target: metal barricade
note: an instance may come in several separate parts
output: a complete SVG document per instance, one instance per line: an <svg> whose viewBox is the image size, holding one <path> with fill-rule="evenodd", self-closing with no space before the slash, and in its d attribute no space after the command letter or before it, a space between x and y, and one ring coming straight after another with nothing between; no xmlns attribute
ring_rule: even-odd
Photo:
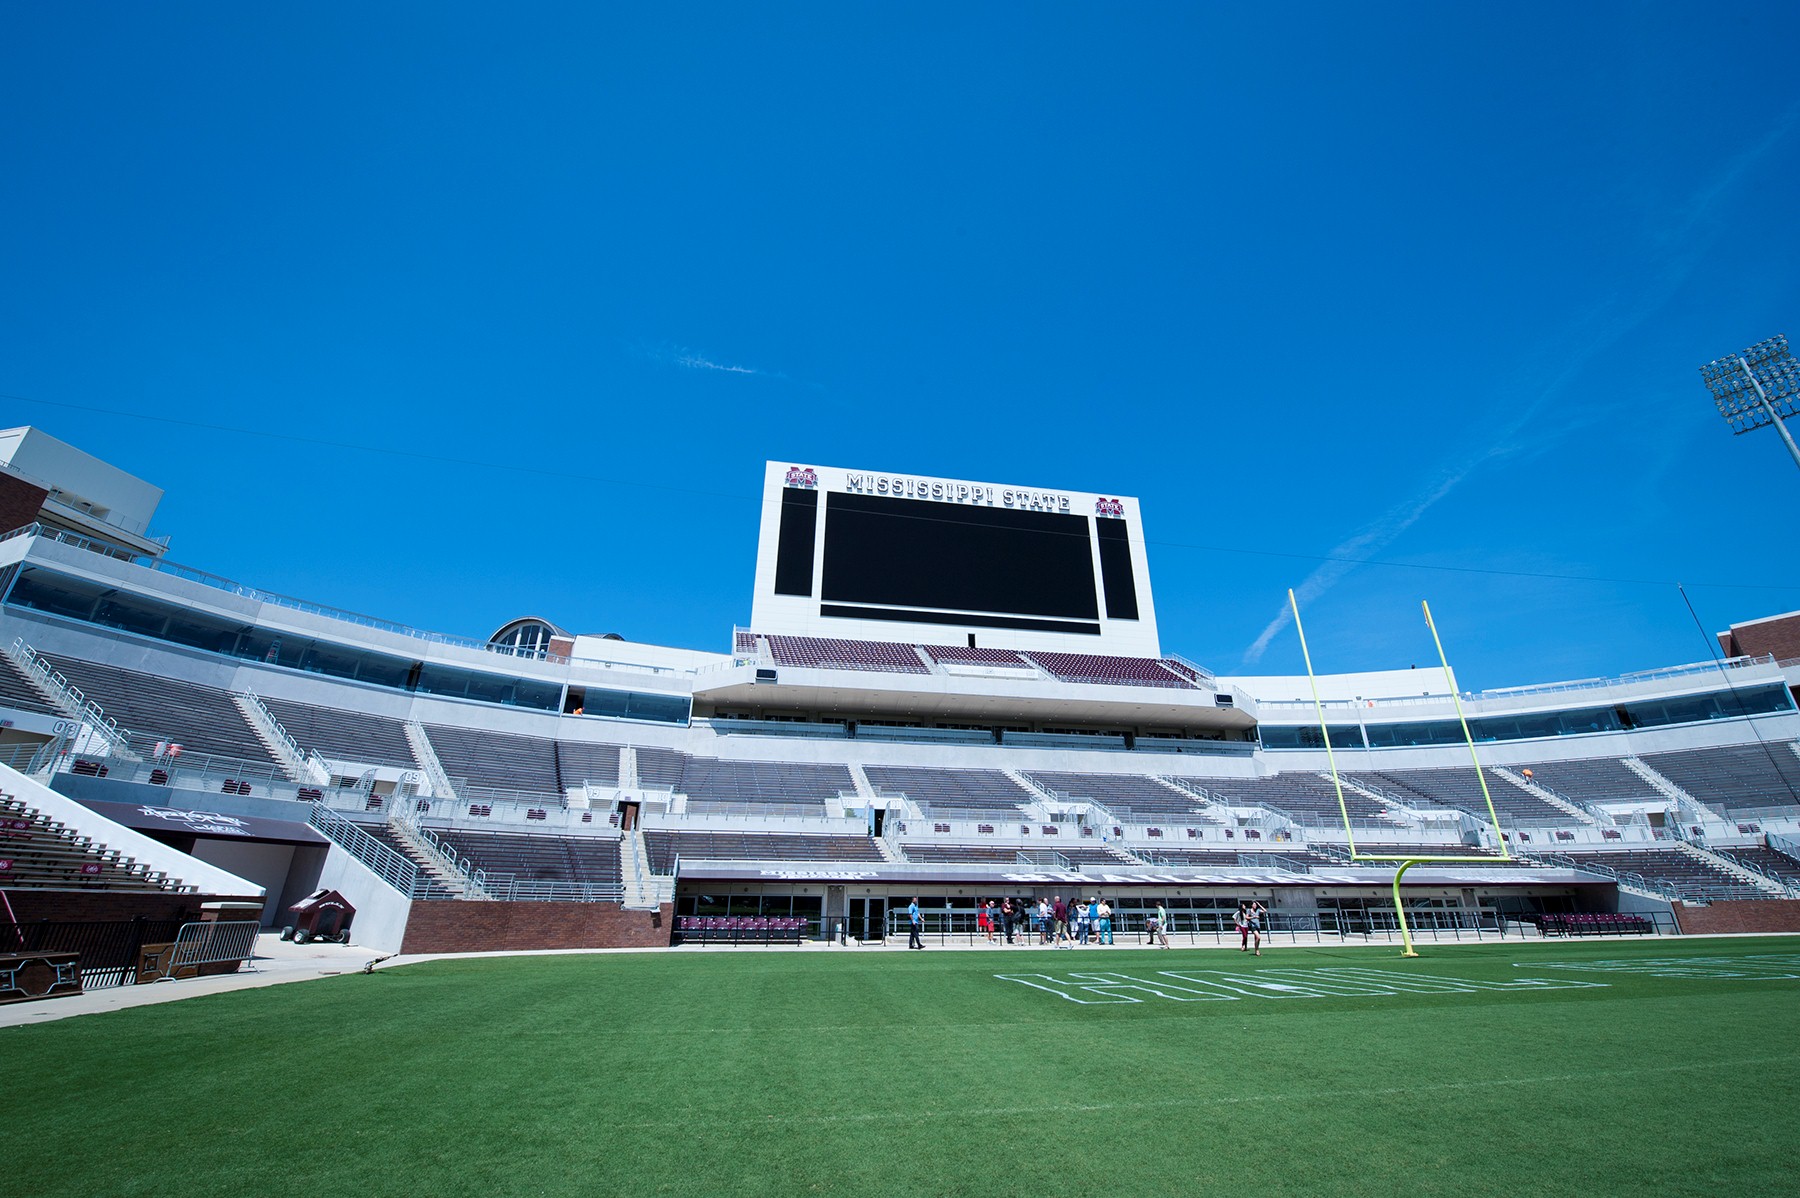
<svg viewBox="0 0 1800 1198"><path fill-rule="evenodd" d="M206 965L223 964L246 965L254 972L253 958L257 935L263 930L257 921L190 922L182 925L166 956L161 960L157 981L175 980L178 973Z"/></svg>

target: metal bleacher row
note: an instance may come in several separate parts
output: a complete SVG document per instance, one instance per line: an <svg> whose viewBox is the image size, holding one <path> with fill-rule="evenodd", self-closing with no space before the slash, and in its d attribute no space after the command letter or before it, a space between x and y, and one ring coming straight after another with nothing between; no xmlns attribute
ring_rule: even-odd
<svg viewBox="0 0 1800 1198"><path fill-rule="evenodd" d="M121 853L80 834L11 795L0 793L0 886L9 889L91 889L115 891L170 891L182 888L180 882L150 869Z"/></svg>
<svg viewBox="0 0 1800 1198"><path fill-rule="evenodd" d="M1793 742L1777 742L1769 744L1725 747L1643 755L1643 762L1707 805L1722 813L1796 804L1800 791L1800 757L1795 754Z"/></svg>
<svg viewBox="0 0 1800 1198"><path fill-rule="evenodd" d="M1692 854L1678 844L1626 850L1596 851L1571 847L1558 849L1558 854L1582 865L1603 866L1621 874L1634 874L1650 882L1670 885L1682 898L1701 901L1768 898L1768 891Z"/></svg>

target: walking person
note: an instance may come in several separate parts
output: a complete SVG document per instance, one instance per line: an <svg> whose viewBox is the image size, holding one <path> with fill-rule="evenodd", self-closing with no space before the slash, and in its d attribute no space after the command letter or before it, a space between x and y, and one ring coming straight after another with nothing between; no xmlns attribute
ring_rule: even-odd
<svg viewBox="0 0 1800 1198"><path fill-rule="evenodd" d="M1249 951L1249 942L1250 924L1248 904L1241 900L1234 915L1234 928L1240 936L1240 951Z"/></svg>
<svg viewBox="0 0 1800 1198"><path fill-rule="evenodd" d="M1052 920L1053 910L1048 899L1040 898L1037 909L1039 938L1041 944L1050 944L1053 933L1053 925Z"/></svg>
<svg viewBox="0 0 1800 1198"><path fill-rule="evenodd" d="M1061 896L1057 895L1054 899L1052 911L1054 921L1055 947L1060 948L1065 947L1065 941L1070 940L1069 917L1069 908Z"/></svg>
<svg viewBox="0 0 1800 1198"><path fill-rule="evenodd" d="M914 896L908 906L909 930L909 936L908 949L924 949L921 937L922 927L922 918L918 904L918 897Z"/></svg>
<svg viewBox="0 0 1800 1198"><path fill-rule="evenodd" d="M1168 921L1168 915L1163 902L1158 900L1156 907L1155 923L1151 938L1153 944L1160 943L1161 948L1171 948L1167 935Z"/></svg>
<svg viewBox="0 0 1800 1198"><path fill-rule="evenodd" d="M1250 933L1254 943L1254 956L1260 956L1260 950L1263 922L1266 910L1259 901L1253 901L1248 910L1248 916Z"/></svg>

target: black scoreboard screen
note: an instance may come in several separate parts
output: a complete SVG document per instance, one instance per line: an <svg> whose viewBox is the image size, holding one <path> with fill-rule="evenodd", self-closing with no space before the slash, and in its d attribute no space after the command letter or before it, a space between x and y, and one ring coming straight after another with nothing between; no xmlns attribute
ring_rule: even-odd
<svg viewBox="0 0 1800 1198"><path fill-rule="evenodd" d="M825 496L820 615L856 618L1099 634L1100 608L1090 521L1084 516L1052 512L1006 509L873 495L834 493Z"/></svg>

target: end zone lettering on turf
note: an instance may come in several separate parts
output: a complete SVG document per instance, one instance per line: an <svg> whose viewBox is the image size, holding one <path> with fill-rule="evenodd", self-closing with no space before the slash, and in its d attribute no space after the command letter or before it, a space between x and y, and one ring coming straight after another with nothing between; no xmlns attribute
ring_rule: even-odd
<svg viewBox="0 0 1800 1198"><path fill-rule="evenodd" d="M1504 981L1484 981L1344 966L1313 969L1275 969L1246 974L1217 970L1163 970L1146 977L1114 972L1076 972L1058 977L1046 974L995 974L995 980L1014 982L1083 1005L1142 1003L1146 996L1181 1002L1261 998L1391 997L1403 994L1456 994L1608 988L1607 983L1561 978L1552 979L1520 978Z"/></svg>

